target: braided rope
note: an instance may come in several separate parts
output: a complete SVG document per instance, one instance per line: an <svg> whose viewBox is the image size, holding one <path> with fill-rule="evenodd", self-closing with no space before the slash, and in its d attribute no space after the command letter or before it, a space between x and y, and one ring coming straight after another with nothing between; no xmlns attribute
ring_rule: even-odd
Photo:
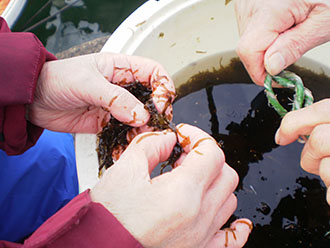
<svg viewBox="0 0 330 248"><path fill-rule="evenodd" d="M314 99L310 90L304 87L303 83L300 77L295 74L295 73L287 71L282 71L279 75L275 76L271 76L268 73L264 82L265 91L269 104L275 109L278 114L282 117L288 112L278 101L272 87L272 82L273 80L281 86L295 90L295 93L292 106L292 111L311 105L313 103Z"/></svg>
<svg viewBox="0 0 330 248"><path fill-rule="evenodd" d="M267 75L264 82L265 91L269 104L275 109L278 114L282 117L288 112L279 102L273 90L272 85L273 80L281 86L295 90L295 94L294 97L291 111L300 109L300 108L309 106L313 103L314 99L310 90L305 87L304 86L301 78L294 73L289 71L282 71L279 75L275 76ZM299 136L301 137L297 140L301 143L305 143L309 136Z"/></svg>

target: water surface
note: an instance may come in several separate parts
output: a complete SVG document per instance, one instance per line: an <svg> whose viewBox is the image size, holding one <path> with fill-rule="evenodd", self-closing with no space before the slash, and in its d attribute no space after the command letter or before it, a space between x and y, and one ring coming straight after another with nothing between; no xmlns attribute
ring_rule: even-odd
<svg viewBox="0 0 330 248"><path fill-rule="evenodd" d="M96 38L111 34L132 12L147 0L81 0L72 7L58 15L52 19L32 30L38 37L50 52L55 53L65 50L71 47ZM23 11L21 16L15 25L12 31L22 31L43 19L53 14L65 6L75 1L73 0L54 0L44 9L40 13L33 21L27 23L35 13L42 8L45 3L50 2L47 0L41 1L28 1Z"/></svg>

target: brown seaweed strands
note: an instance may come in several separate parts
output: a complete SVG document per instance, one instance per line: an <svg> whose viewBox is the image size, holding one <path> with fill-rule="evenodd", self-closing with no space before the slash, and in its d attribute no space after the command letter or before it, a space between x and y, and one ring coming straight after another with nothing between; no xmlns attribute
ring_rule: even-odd
<svg viewBox="0 0 330 248"><path fill-rule="evenodd" d="M128 145L127 136L127 132L133 128L117 120L113 117L111 117L108 123L104 126L102 131L98 135L98 145L97 149L99 164L99 173L100 175L103 168L107 169L114 164L113 153L116 149L123 148L123 151ZM120 85L134 95L138 99L145 104L145 108L150 114L150 118L147 124L148 126L152 127L154 131L159 131L169 129L176 132L175 126L168 118L164 113L159 113L156 108L153 102L152 97L152 90L137 81L124 85ZM165 167L169 165L173 166L177 159L179 158L183 151L181 145L177 142L169 158L162 166L162 172Z"/></svg>

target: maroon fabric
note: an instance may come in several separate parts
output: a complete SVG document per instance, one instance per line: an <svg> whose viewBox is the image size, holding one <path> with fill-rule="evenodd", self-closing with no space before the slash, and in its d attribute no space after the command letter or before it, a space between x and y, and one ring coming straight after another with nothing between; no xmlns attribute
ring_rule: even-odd
<svg viewBox="0 0 330 248"><path fill-rule="evenodd" d="M57 59L45 49L40 41L31 33L11 33L5 21L0 16L0 108L0 149L2 149L9 155L14 155L22 153L30 147L33 146L41 134L43 129L34 125L25 119L26 109L26 104L33 103L33 96L39 75L43 64L47 61Z"/></svg>
<svg viewBox="0 0 330 248"><path fill-rule="evenodd" d="M131 247L138 248L142 247L134 238L118 221L115 217L100 204L92 202L87 190L68 204L64 209L60 211L42 225L25 243L28 247L42 247L46 245L52 248L57 248L68 247L72 248L97 247L124 247Z"/></svg>
<svg viewBox="0 0 330 248"><path fill-rule="evenodd" d="M0 248L14 248L22 247L37 248L41 247L56 248L70 247L71 248L88 248L92 247L99 248L143 248L125 228L121 224L115 217L100 204L92 202L89 195L89 191L87 190L76 197L62 209L49 219L33 233L31 237L26 240L23 245L4 241L0 241Z"/></svg>
<svg viewBox="0 0 330 248"><path fill-rule="evenodd" d="M34 145L41 134L43 129L32 124L25 119L25 104L30 104L33 100L33 95L41 69L46 60L57 59L47 51L41 43L33 34L27 33L11 33L5 21L0 16L0 148L6 151L8 155L21 153L33 145ZM0 248L13 248L28 247L32 248L43 247L56 248L61 247L71 247L88 248L93 247L100 248L105 247L138 248L142 247L111 213L100 204L91 201L88 190L76 197L56 214L50 218L27 239L24 244L18 244L6 241L0 241ZM0 223L2 225L6 223Z"/></svg>
<svg viewBox="0 0 330 248"><path fill-rule="evenodd" d="M21 244L18 244L10 242L4 241L0 241L0 248L23 248Z"/></svg>

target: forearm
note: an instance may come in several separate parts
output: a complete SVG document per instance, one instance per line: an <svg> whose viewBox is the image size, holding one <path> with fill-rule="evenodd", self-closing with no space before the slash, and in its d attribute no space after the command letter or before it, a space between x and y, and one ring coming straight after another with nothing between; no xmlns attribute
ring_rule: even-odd
<svg viewBox="0 0 330 248"><path fill-rule="evenodd" d="M5 150L7 154L12 155L22 153L30 147L34 145L38 138L41 134L43 129L35 126L26 120L26 104L32 104L34 93L39 75L42 67L45 61L57 59L46 50L38 39L32 33L11 33L5 21L0 17L0 149Z"/></svg>

